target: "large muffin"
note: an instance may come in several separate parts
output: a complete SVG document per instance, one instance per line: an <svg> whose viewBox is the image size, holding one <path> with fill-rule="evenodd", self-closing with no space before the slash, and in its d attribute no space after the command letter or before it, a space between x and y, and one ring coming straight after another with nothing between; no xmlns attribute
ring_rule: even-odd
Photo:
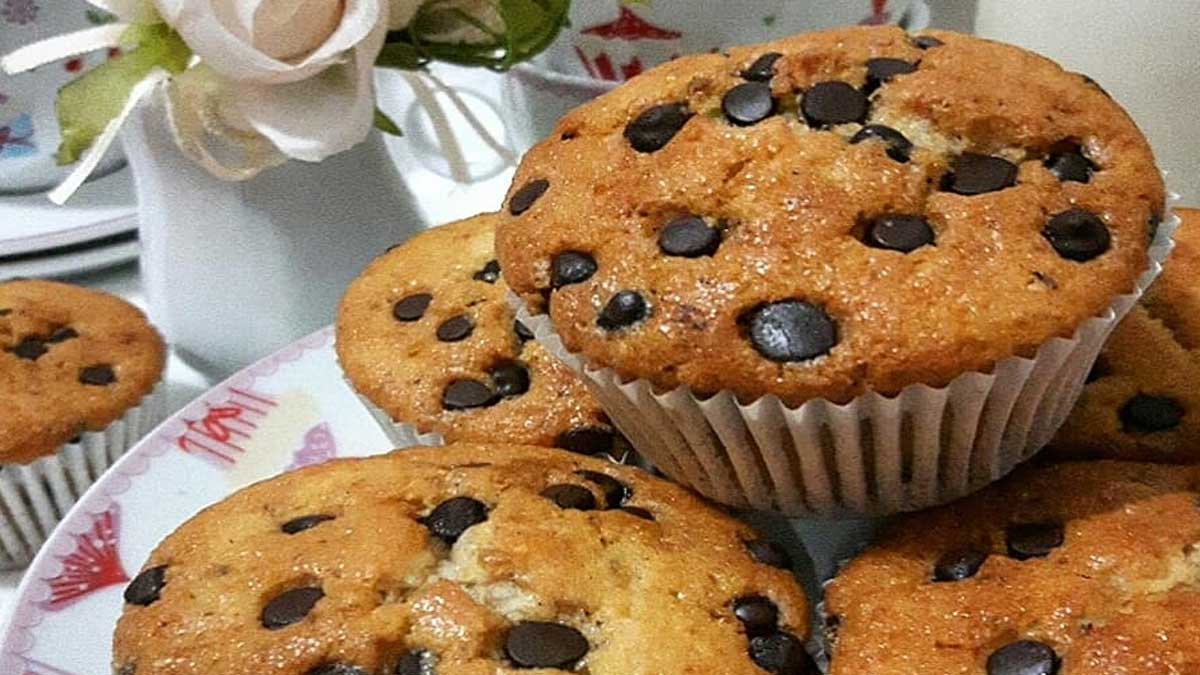
<svg viewBox="0 0 1200 675"><path fill-rule="evenodd" d="M772 393L791 407L816 397L841 403L867 391L890 395L912 384L943 385L964 372L985 371L1012 354L1028 356L1052 337L1070 336L1084 320L1102 313L1118 294L1129 293L1146 267L1148 233L1160 219L1165 190L1146 140L1123 110L1090 80L1019 48L941 31L915 38L892 26L813 33L762 45L675 60L570 113L553 135L528 153L518 171L497 233L497 252L506 280L534 312L547 312L568 350L627 379L646 380L661 392L684 384L701 396L728 390L747 401Z"/></svg>
<svg viewBox="0 0 1200 675"><path fill-rule="evenodd" d="M421 433L439 433L448 441L480 441L564 447L588 454L621 454L623 445L599 406L577 376L534 341L528 329L515 320L493 251L496 214L486 214L426 231L377 259L352 283L341 304L337 324L337 353L348 378L357 391L391 422L411 425Z"/></svg>
<svg viewBox="0 0 1200 675"><path fill-rule="evenodd" d="M830 675L910 675L917 672L944 675L1179 675L1200 673L1200 632L1196 629L1200 608L1200 468L1103 461L1021 469L1003 482L959 503L906 517L826 587L826 612L835 636Z"/></svg>
<svg viewBox="0 0 1200 675"><path fill-rule="evenodd" d="M161 543L124 593L128 603L115 631L114 671L139 675L260 675L418 675L579 672L603 675L814 673L800 643L807 632L806 602L779 552L743 524L712 509L682 489L633 469L552 449L514 446L455 445L404 451L370 459L336 461L257 484L200 513Z"/></svg>
<svg viewBox="0 0 1200 675"><path fill-rule="evenodd" d="M1082 398L1048 449L1048 455L1059 458L1101 458L1180 463L1200 463L1200 210L1178 209L1182 223L1175 236L1177 246L1163 272L1142 301L1116 329L1093 370Z"/></svg>
<svg viewBox="0 0 1200 675"><path fill-rule="evenodd" d="M0 283L0 398L4 403L0 418L0 464L24 464L55 453L60 447L86 432L102 430L140 403L160 381L167 360L163 340L138 309L117 297L72 285L48 281L20 280Z"/></svg>

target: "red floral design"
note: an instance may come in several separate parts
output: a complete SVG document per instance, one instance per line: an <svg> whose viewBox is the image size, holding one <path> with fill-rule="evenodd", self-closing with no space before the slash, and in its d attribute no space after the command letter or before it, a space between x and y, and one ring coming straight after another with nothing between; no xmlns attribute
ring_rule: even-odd
<svg viewBox="0 0 1200 675"><path fill-rule="evenodd" d="M100 589L125 582L129 580L120 560L118 551L120 507L115 502L108 511L93 517L91 530L75 535L75 547L72 552L59 558L63 568L59 576L45 580L50 590L50 598L41 605L48 611L57 611Z"/></svg>
<svg viewBox="0 0 1200 675"><path fill-rule="evenodd" d="M289 471L326 462L336 457L338 448L328 422L322 422L306 432L302 447L294 453L293 462L286 470Z"/></svg>
<svg viewBox="0 0 1200 675"><path fill-rule="evenodd" d="M620 10L620 15L616 21L606 24L594 26L581 30L582 34L595 36L607 39L617 39L629 41L640 40L672 40L682 38L682 33L654 26L637 15L630 8L622 6Z"/></svg>
<svg viewBox="0 0 1200 675"><path fill-rule="evenodd" d="M185 431L175 439L176 445L185 452L192 453L196 452L225 466L233 465L245 451L240 444L258 428L257 422L266 416L271 408L279 404L270 397L241 389L231 388L225 401L219 405L207 404L207 413L200 419L184 419Z"/></svg>

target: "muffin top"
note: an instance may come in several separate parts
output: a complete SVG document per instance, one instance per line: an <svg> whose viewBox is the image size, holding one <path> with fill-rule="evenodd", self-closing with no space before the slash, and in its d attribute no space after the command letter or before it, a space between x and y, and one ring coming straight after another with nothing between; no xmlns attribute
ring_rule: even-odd
<svg viewBox="0 0 1200 675"><path fill-rule="evenodd" d="M108 294L58 282L22 280L0 283L0 397L4 402L0 418L0 463L26 463L52 453L85 431L100 431L137 405L159 382L165 366L166 351L162 339L137 308Z"/></svg>
<svg viewBox="0 0 1200 675"><path fill-rule="evenodd" d="M568 114L551 137L530 151L518 170L497 234L497 252L506 280L534 311L548 312L566 347L628 379L646 379L661 391L685 384L700 396L729 389L745 401L773 393L791 406L818 396L841 402L869 390L891 395L913 382L941 386L963 372L988 370L1000 358L1031 354L1051 336L1070 336L1082 321L1105 311L1115 295L1130 292L1147 265L1148 232L1161 216L1165 190L1147 143L1127 114L1087 78L1018 48L944 31L913 38L895 27L861 27L804 35L773 43L675 60Z"/></svg>
<svg viewBox="0 0 1200 675"><path fill-rule="evenodd" d="M1058 458L1101 458L1178 463L1200 463L1200 282L1200 211L1180 208L1181 225L1175 236L1177 245L1158 280L1113 333L1090 376L1082 398L1046 452Z"/></svg>
<svg viewBox="0 0 1200 675"><path fill-rule="evenodd" d="M115 631L115 672L142 675L256 675L266 672L282 675L480 675L569 672L611 675L814 673L800 643L807 632L806 602L779 552L747 526L707 506L682 488L610 462L545 448L457 444L441 448L412 449L369 459L336 461L257 484L200 513L164 541L124 592L127 604Z"/></svg>
<svg viewBox="0 0 1200 675"><path fill-rule="evenodd" d="M1198 468L1103 461L1021 469L1009 478L962 502L906 517L826 588L827 625L835 629L830 675L907 675L914 673L1001 675L1162 675L1200 672L1200 634L1195 623L1200 610L1200 476Z"/></svg>
<svg viewBox="0 0 1200 675"><path fill-rule="evenodd" d="M449 441L482 441L564 447L588 454L609 453L622 446L606 416L578 377L535 342L527 328L516 321L493 251L495 214L488 214L428 230L376 260L352 283L342 302L337 322L337 355L350 381L359 393L398 422L414 425L421 433L439 432Z"/></svg>

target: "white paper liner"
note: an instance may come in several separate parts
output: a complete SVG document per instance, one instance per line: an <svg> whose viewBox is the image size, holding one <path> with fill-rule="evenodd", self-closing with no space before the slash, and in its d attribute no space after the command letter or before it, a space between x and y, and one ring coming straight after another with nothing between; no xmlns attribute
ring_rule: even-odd
<svg viewBox="0 0 1200 675"><path fill-rule="evenodd" d="M113 463L165 419L167 412L166 388L161 382L148 394L120 418L100 432L83 432L77 442L65 444L53 455L40 458L27 465L14 464L0 465L0 569L15 569L27 566L58 523L81 496Z"/></svg>
<svg viewBox="0 0 1200 675"><path fill-rule="evenodd" d="M1134 292L1117 296L1105 312L1082 323L1070 339L1054 338L1042 344L1032 358L1012 357L997 362L990 373L966 372L941 389L919 384L906 387L892 398L869 392L843 405L819 398L790 409L773 395L743 405L728 390L703 400L684 386L660 394L645 380L624 381L613 369L593 367L564 346L547 315L531 315L517 295L509 294L519 318L551 353L581 374L615 424L647 458L674 479L715 500L736 507L777 511L793 516L847 516L882 515L924 508L960 498L1002 477L1042 448L1060 427L1081 394L1086 377L1108 337L1157 276L1174 244L1172 236L1180 221L1171 209L1178 196L1170 195L1164 218L1148 251L1151 264L1138 278Z"/></svg>

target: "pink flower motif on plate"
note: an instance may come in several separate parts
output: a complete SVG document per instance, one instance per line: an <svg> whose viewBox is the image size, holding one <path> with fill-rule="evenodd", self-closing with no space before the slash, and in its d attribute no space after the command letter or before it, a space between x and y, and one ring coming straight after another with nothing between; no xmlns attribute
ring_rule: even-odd
<svg viewBox="0 0 1200 675"><path fill-rule="evenodd" d="M36 21L40 7L32 0L3 0L3 4L0 7L0 17L2 17L9 23L20 25L27 25Z"/></svg>
<svg viewBox="0 0 1200 675"><path fill-rule="evenodd" d="M184 419L186 431L175 439L176 445L185 452L198 453L224 467L232 466L245 451L241 444L258 429L258 424L278 403L273 398L244 389L230 388L226 400L216 404L209 403L203 417L196 419Z"/></svg>
<svg viewBox="0 0 1200 675"><path fill-rule="evenodd" d="M113 585L125 583L129 580L120 560L118 551L120 506L114 503L109 510L94 517L91 529L75 536L76 547L72 552L59 558L62 563L62 572L56 577L45 580L50 590L50 598L42 603L42 607L49 611L57 611L96 591Z"/></svg>
<svg viewBox="0 0 1200 675"><path fill-rule="evenodd" d="M294 453L292 464L285 470L290 471L326 462L337 457L337 447L335 439L327 422L322 422L306 432L302 447Z"/></svg>

